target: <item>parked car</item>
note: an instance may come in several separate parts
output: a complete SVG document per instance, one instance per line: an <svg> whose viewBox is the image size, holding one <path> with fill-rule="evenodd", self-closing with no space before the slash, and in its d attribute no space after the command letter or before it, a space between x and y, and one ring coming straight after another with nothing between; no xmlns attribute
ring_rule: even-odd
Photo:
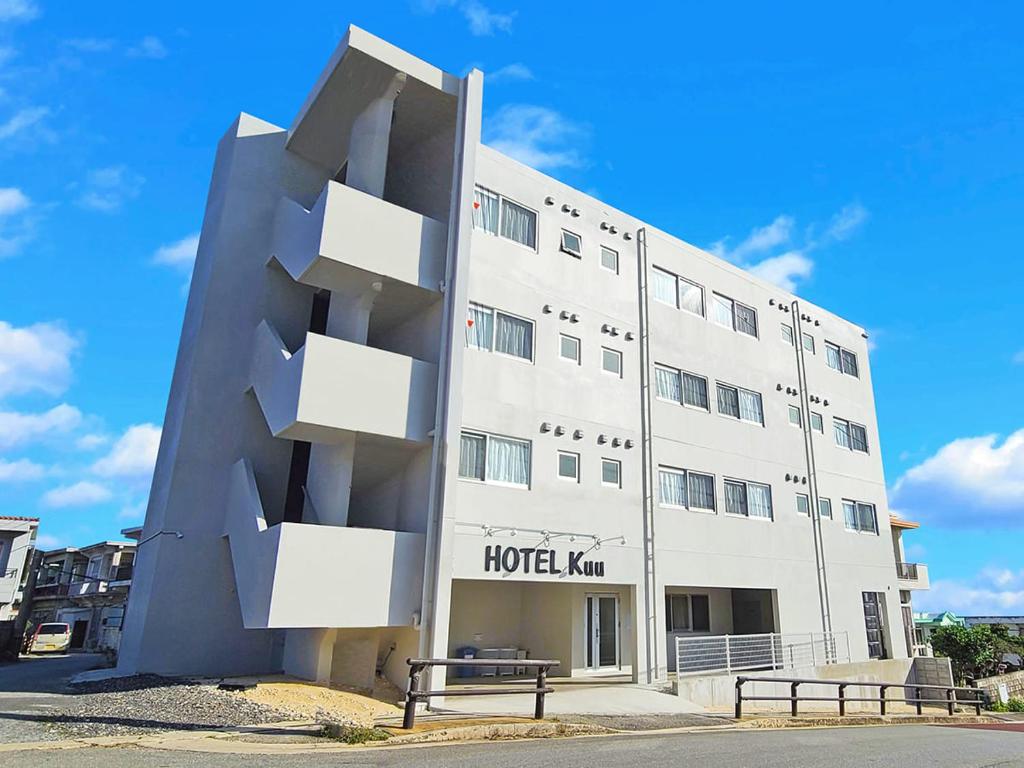
<svg viewBox="0 0 1024 768"><path fill-rule="evenodd" d="M30 653L55 652L64 652L69 648L71 641L71 629L68 623L42 623L35 631L28 649Z"/></svg>

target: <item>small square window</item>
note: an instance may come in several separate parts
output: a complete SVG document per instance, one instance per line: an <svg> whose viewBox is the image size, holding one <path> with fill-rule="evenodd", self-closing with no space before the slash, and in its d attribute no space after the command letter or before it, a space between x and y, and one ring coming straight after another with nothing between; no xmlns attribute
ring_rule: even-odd
<svg viewBox="0 0 1024 768"><path fill-rule="evenodd" d="M618 252L602 245L601 250L601 267L618 275L619 269L619 257Z"/></svg>
<svg viewBox="0 0 1024 768"><path fill-rule="evenodd" d="M802 515L806 516L810 516L810 504L809 497L805 494L797 494L796 498L797 506L797 512Z"/></svg>
<svg viewBox="0 0 1024 768"><path fill-rule="evenodd" d="M571 361L579 365L581 356L581 343L579 339L565 334L560 334L559 347L559 356L563 359Z"/></svg>
<svg viewBox="0 0 1024 768"><path fill-rule="evenodd" d="M606 348L602 348L602 368L605 372L616 375L621 378L622 374L622 353L618 351Z"/></svg>
<svg viewBox="0 0 1024 768"><path fill-rule="evenodd" d="M678 280L679 304L680 308L702 317L704 316L704 289L699 285L681 277Z"/></svg>
<svg viewBox="0 0 1024 768"><path fill-rule="evenodd" d="M579 482L579 454L568 452L558 452L558 477L564 479Z"/></svg>
<svg viewBox="0 0 1024 768"><path fill-rule="evenodd" d="M582 240L580 236L567 230L562 230L561 235L561 250L578 258L582 258Z"/></svg>
<svg viewBox="0 0 1024 768"><path fill-rule="evenodd" d="M781 325L781 337L784 342L791 346L794 344L794 332L792 326L783 322Z"/></svg>
<svg viewBox="0 0 1024 768"><path fill-rule="evenodd" d="M832 517L832 508L830 499L821 497L823 498L819 498L819 517L831 519Z"/></svg>
<svg viewBox="0 0 1024 768"><path fill-rule="evenodd" d="M807 333L803 333L802 337L804 349L812 354L815 354L815 341L813 336Z"/></svg>
<svg viewBox="0 0 1024 768"><path fill-rule="evenodd" d="M617 460L607 459L602 459L602 483L603 485L621 488L621 462Z"/></svg>
<svg viewBox="0 0 1024 768"><path fill-rule="evenodd" d="M822 414L811 411L811 425L813 430L818 432L824 435L823 420Z"/></svg>
<svg viewBox="0 0 1024 768"><path fill-rule="evenodd" d="M789 419L790 424L798 427L802 425L801 411L799 407L790 405L788 409Z"/></svg>

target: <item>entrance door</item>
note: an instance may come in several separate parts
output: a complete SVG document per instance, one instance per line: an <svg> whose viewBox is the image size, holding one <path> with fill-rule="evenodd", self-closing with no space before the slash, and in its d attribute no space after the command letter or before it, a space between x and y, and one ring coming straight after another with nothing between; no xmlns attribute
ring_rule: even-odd
<svg viewBox="0 0 1024 768"><path fill-rule="evenodd" d="M619 600L617 595L608 595L594 594L586 596L586 627L585 631L586 653L586 666L590 669L599 669L619 666Z"/></svg>
<svg viewBox="0 0 1024 768"><path fill-rule="evenodd" d="M72 627L70 643L71 648L79 649L83 648L85 642L88 625L88 620L75 620Z"/></svg>
<svg viewBox="0 0 1024 768"><path fill-rule="evenodd" d="M869 658L880 659L886 658L882 626L882 611L878 593L870 592L864 592L862 595L868 646Z"/></svg>

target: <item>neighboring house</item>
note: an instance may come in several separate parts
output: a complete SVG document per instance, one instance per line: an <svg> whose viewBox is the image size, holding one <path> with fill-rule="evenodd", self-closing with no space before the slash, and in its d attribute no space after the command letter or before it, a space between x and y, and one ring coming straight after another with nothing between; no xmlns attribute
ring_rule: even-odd
<svg viewBox="0 0 1024 768"><path fill-rule="evenodd" d="M906 532L919 528L919 523L909 521L890 514L890 524L898 582L904 633L909 656L931 656L931 650L927 643L918 641L912 601L912 592L928 590L930 586L927 564L907 562L903 538Z"/></svg>
<svg viewBox="0 0 1024 768"><path fill-rule="evenodd" d="M988 625L993 626L1000 625L1006 627L1010 636L1024 638L1024 615L1009 615L1007 616L965 616L964 620L967 626ZM1024 658L1021 654L1013 653L1008 653L1003 655L1002 661L1014 668L1019 669L1024 666Z"/></svg>
<svg viewBox="0 0 1024 768"><path fill-rule="evenodd" d="M104 541L81 548L65 547L43 553L42 564L33 597L30 618L33 627L45 622L66 622L72 627L72 649L116 650L120 644L121 628L128 592L133 576L136 545L134 541ZM122 533L130 537L139 529L125 529Z"/></svg>
<svg viewBox="0 0 1024 768"><path fill-rule="evenodd" d="M485 656L559 658L562 676L612 675L645 683L664 680L676 666L676 642L704 638L720 651L728 635L762 643L748 665L761 666L780 649L804 644L807 665L837 656L855 661L910 657L910 592L926 583L925 569L904 564L900 537L908 525L888 513L865 329L480 143L484 76L449 74L353 26L288 129L242 114L219 143L169 398L119 663L120 671L216 676L277 671L366 687L391 647L384 673L404 685L406 657L449 657L469 646ZM430 686L444 686L443 671L433 670Z"/></svg>
<svg viewBox="0 0 1024 768"><path fill-rule="evenodd" d="M34 546L40 519L31 517L0 516L0 621L13 620L19 610L29 557Z"/></svg>
<svg viewBox="0 0 1024 768"><path fill-rule="evenodd" d="M915 639L916 646L925 649L925 653L916 655L932 655L932 649L931 640L933 632L939 627L952 626L966 626L964 619L951 612L918 613L914 613Z"/></svg>

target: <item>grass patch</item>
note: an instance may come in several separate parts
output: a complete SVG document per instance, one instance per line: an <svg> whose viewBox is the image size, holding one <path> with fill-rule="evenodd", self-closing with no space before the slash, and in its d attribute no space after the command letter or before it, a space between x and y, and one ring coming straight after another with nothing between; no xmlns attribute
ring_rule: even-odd
<svg viewBox="0 0 1024 768"><path fill-rule="evenodd" d="M334 723L327 723L322 726L322 737L349 744L358 744L388 740L392 736L381 728L356 726Z"/></svg>

